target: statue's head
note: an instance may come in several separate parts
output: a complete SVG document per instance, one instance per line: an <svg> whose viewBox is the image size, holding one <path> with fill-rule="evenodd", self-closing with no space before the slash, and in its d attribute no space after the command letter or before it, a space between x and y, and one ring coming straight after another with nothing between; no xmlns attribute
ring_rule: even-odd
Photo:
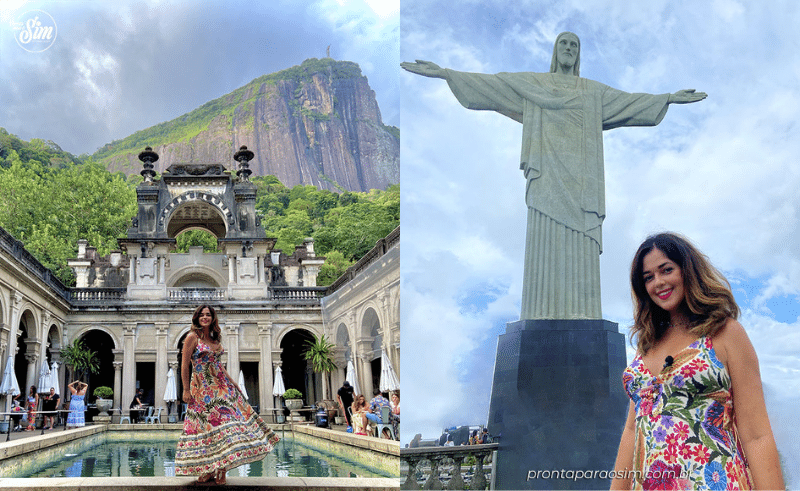
<svg viewBox="0 0 800 491"><path fill-rule="evenodd" d="M554 47L550 70L553 73L557 72L559 65L572 66L572 75L579 76L580 62L580 42L578 36L571 32L562 32L556 39Z"/></svg>

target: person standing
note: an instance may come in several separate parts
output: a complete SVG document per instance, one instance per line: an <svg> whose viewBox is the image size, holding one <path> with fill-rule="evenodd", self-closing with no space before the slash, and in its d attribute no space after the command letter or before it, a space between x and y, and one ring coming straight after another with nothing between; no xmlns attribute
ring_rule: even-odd
<svg viewBox="0 0 800 491"><path fill-rule="evenodd" d="M85 426L85 395L88 388L88 385L77 380L68 385L71 393L69 412L66 425L68 429Z"/></svg>
<svg viewBox="0 0 800 491"><path fill-rule="evenodd" d="M346 418L347 426L352 426L351 407L354 400L354 389L348 381L344 381L343 385L337 392L337 398L339 406Z"/></svg>
<svg viewBox="0 0 800 491"><path fill-rule="evenodd" d="M264 459L279 441L279 437L273 432L246 401L240 388L227 372L220 360L224 351L221 342L221 332L215 310L210 305L202 305L194 311L191 328L185 339L181 357L181 372L183 387L182 400L188 404L183 430L178 443L175 458L175 474L179 476L199 476L198 482L207 482L214 479L217 484L226 484L227 469Z"/></svg>
<svg viewBox="0 0 800 491"><path fill-rule="evenodd" d="M43 424L46 429L53 430L55 419L55 411L57 411L60 405L60 398L59 394L55 393L55 389L51 386L49 394L45 397L42 408L44 415L44 420ZM50 423L48 428L48 418Z"/></svg>
<svg viewBox="0 0 800 491"><path fill-rule="evenodd" d="M31 386L26 401L27 416L28 420L28 426L24 429L27 431L31 431L35 430L35 424L36 410L38 406L39 397L37 391L36 386Z"/></svg>

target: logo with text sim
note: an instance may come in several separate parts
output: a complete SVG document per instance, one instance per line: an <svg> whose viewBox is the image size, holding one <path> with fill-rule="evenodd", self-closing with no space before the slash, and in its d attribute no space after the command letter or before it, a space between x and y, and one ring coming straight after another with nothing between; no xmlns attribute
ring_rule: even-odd
<svg viewBox="0 0 800 491"><path fill-rule="evenodd" d="M12 25L16 42L25 50L31 52L41 52L46 50L52 46L57 36L57 26L53 18L47 13L41 10L30 10L20 15Z"/></svg>

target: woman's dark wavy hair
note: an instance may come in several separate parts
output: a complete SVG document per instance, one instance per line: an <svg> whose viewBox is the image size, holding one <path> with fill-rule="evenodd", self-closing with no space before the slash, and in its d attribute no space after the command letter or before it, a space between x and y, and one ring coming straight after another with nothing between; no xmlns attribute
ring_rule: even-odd
<svg viewBox="0 0 800 491"><path fill-rule="evenodd" d="M199 324L199 318L203 309L208 308L212 317L212 322L209 328L209 335L212 341L218 342L221 338L221 330L219 326L217 314L214 308L209 305L205 304L198 307L195 311L192 317L192 330L194 330L199 338L203 328Z"/></svg>
<svg viewBox="0 0 800 491"><path fill-rule="evenodd" d="M636 336L638 352L645 354L665 332L669 322L669 314L652 301L646 290L643 275L643 257L654 249L658 249L681 268L684 284L685 297L684 302L690 316L690 331L698 336L713 336L724 326L729 318L737 319L739 311L728 282L724 277L695 246L682 236L674 233L667 232L650 236L639 247L634 257L631 268L631 284L634 309L634 325L631 330L631 342Z"/></svg>

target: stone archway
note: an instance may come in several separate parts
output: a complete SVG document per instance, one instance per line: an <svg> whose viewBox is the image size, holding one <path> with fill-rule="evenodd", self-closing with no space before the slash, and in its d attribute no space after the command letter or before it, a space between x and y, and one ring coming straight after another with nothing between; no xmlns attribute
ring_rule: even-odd
<svg viewBox="0 0 800 491"><path fill-rule="evenodd" d="M314 404L321 395L317 381L303 355L307 341L313 341L314 337L310 331L302 328L295 328L285 334L280 343L281 353L281 366L284 379L285 389L294 388L303 393L303 398L306 405Z"/></svg>
<svg viewBox="0 0 800 491"><path fill-rule="evenodd" d="M94 400L93 392L97 387L106 386L114 389L114 376L115 370L113 365L115 344L113 338L107 333L99 329L90 329L82 334L79 339L82 341L85 348L95 352L98 361L99 370L95 373L88 373L86 382L90 385L87 394L87 398L90 402Z"/></svg>
<svg viewBox="0 0 800 491"><path fill-rule="evenodd" d="M364 352L369 364L369 369L371 388L365 388L365 390L369 389L369 395L373 394L371 389L379 387L381 368L381 346L383 341L379 316L373 308L369 307L365 311L362 318L361 329L361 335L366 339L370 341L369 347Z"/></svg>
<svg viewBox="0 0 800 491"><path fill-rule="evenodd" d="M37 374L35 370L35 363L38 358L36 324L34 314L29 310L25 310L21 316L17 331L17 341L16 343L17 351L14 357L14 371L22 393L24 398L28 393L31 385L36 385Z"/></svg>
<svg viewBox="0 0 800 491"><path fill-rule="evenodd" d="M219 238L224 238L227 233L227 218L233 215L218 195L197 191L190 191L174 198L162 211L160 221L166 223L166 230L169 237L174 238L184 231L195 229L208 231Z"/></svg>

